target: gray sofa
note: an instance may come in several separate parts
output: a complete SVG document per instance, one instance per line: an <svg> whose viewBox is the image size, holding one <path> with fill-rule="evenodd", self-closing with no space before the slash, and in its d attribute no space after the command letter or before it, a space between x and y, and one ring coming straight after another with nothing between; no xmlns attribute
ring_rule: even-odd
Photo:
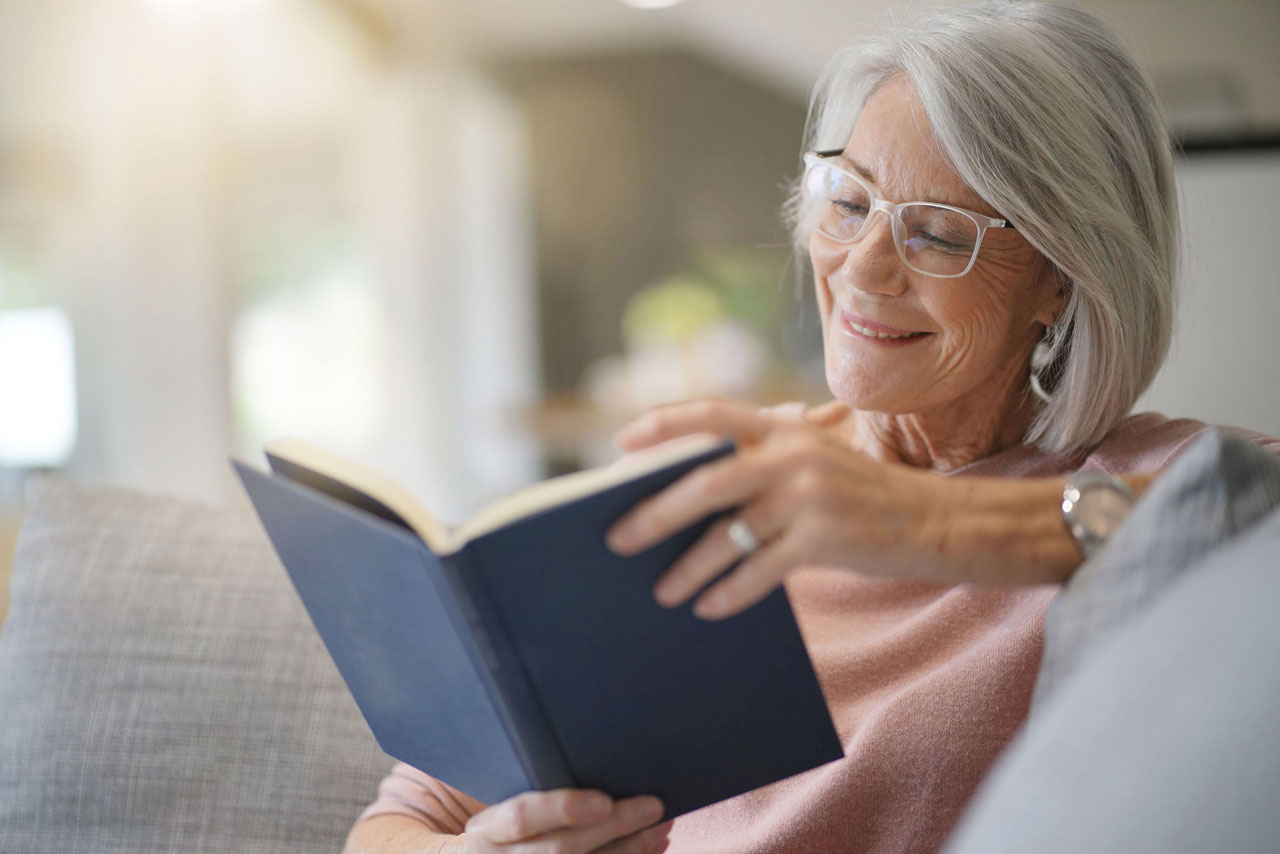
<svg viewBox="0 0 1280 854"><path fill-rule="evenodd" d="M28 515L20 533L12 571L10 612L0 632L0 851L6 854L198 852L320 852L341 850L345 834L391 764L375 743L254 518L247 509L222 509L120 489L81 487L50 478L28 484Z"/></svg>
<svg viewBox="0 0 1280 854"><path fill-rule="evenodd" d="M335 852L391 762L376 746L251 514L111 488L82 487L48 478L33 481L13 567L10 615L0 631L0 852ZM950 847L951 852L1280 850L1280 811L1267 808L1280 784L1280 557L1280 462L1251 445L1214 433L1197 443L1143 500L1116 540L1077 575L1050 612L1045 662L1032 719L985 784Z"/></svg>

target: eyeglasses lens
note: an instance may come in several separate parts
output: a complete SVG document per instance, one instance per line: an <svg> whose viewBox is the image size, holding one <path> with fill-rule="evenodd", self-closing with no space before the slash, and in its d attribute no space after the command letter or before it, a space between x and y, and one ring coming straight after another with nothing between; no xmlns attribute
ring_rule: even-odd
<svg viewBox="0 0 1280 854"><path fill-rule="evenodd" d="M824 234L838 241L848 242L857 238L865 226L870 208L870 196L862 185L836 169L821 164L812 168L808 174L806 189L816 218L815 227Z"/></svg>
<svg viewBox="0 0 1280 854"><path fill-rule="evenodd" d="M945 275L954 275L963 272L973 257L979 234L978 224L968 215L945 208L926 204L906 205L900 212L901 223L894 223L898 233L898 244L908 265L924 272Z"/></svg>
<svg viewBox="0 0 1280 854"><path fill-rule="evenodd" d="M896 244L909 267L928 274L950 276L964 272L974 255L979 236L979 224L966 214L931 204L910 204L901 208L899 221L893 222L893 232ZM810 169L806 177L805 188L814 225L821 233L839 242L851 242L859 238L865 228L872 205L871 194L863 184L837 169L818 163Z"/></svg>

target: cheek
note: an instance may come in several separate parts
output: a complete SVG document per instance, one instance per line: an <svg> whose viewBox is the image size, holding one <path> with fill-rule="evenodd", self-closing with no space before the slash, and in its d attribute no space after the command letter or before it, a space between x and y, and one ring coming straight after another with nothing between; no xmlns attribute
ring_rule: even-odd
<svg viewBox="0 0 1280 854"><path fill-rule="evenodd" d="M810 259L815 271L820 273L824 276L835 272L843 264L847 249L832 241L820 240L815 233L810 239L808 244Z"/></svg>
<svg viewBox="0 0 1280 854"><path fill-rule="evenodd" d="M828 246L824 247L821 242L812 237L809 242L809 253L814 276L815 291L823 329L826 335L826 322L830 315L832 303L828 279L839 270L844 258L844 251L834 251Z"/></svg>
<svg viewBox="0 0 1280 854"><path fill-rule="evenodd" d="M992 340L993 336L999 336L1002 329L1009 319L999 303L960 297L935 307L932 313L939 321L946 333L945 338L967 346L972 346L979 342Z"/></svg>
<svg viewBox="0 0 1280 854"><path fill-rule="evenodd" d="M977 287L947 294L929 308L944 332L940 345L945 370L991 370L995 364L1012 358L1030 336L1030 323L1018 309L1018 301L1008 287L997 287L990 283L984 283Z"/></svg>

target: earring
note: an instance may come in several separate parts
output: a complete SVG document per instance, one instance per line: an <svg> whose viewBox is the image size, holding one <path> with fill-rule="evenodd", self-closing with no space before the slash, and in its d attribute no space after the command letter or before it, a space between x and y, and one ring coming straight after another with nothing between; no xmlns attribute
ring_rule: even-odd
<svg viewBox="0 0 1280 854"><path fill-rule="evenodd" d="M1056 387L1056 376L1050 376L1049 368L1054 363L1058 342L1057 338L1059 326L1055 325L1047 326L1044 333L1033 349L1030 360L1029 369L1030 386L1033 394L1043 402L1049 402L1051 389L1046 389L1044 382L1048 381L1051 386Z"/></svg>

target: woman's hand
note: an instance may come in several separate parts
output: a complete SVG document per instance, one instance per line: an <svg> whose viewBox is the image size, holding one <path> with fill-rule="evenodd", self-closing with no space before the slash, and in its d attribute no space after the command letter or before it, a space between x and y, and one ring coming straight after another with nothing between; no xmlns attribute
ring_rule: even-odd
<svg viewBox="0 0 1280 854"><path fill-rule="evenodd" d="M706 400L656 407L629 424L615 437L625 450L635 450L689 433L712 433L735 437L740 445L736 454L705 464L635 508L609 530L608 545L618 553L631 554L650 547L712 513L735 507L760 544L734 571L702 594L694 604L695 613L710 620L734 615L765 597L791 568L805 564L833 565L880 576L954 580L945 554L955 490L946 480L924 471L873 461L812 423L782 419L730 400ZM727 533L732 519L721 519L658 580L654 597L669 608L686 601L742 555Z"/></svg>
<svg viewBox="0 0 1280 854"><path fill-rule="evenodd" d="M458 847L446 846L445 851L461 854L613 854L656 854L666 849L672 822L654 824L661 818L663 810L660 800L650 796L633 797L615 801L601 791L562 789L550 791L526 792L489 807L470 817Z"/></svg>

